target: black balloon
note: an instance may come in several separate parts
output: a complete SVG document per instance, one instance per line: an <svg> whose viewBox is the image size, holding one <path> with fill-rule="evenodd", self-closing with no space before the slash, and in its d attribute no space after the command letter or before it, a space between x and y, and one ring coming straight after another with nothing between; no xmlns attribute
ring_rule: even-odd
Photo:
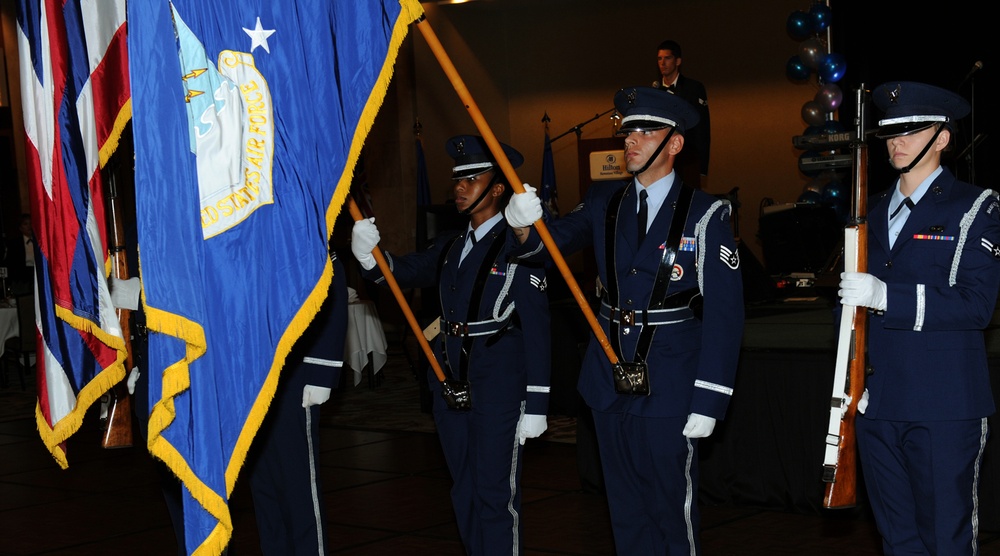
<svg viewBox="0 0 1000 556"><path fill-rule="evenodd" d="M807 38L812 34L814 26L813 20L808 13L801 11L794 11L789 16L786 23L786 28L789 35L796 40L803 40Z"/></svg>
<svg viewBox="0 0 1000 556"><path fill-rule="evenodd" d="M818 33L826 30L829 26L832 19L832 13L830 7L820 2L816 2L811 7L809 11L809 15L812 25L813 31Z"/></svg>
<svg viewBox="0 0 1000 556"><path fill-rule="evenodd" d="M829 134L838 133L846 131L846 128L843 123L838 120L827 120L823 125L823 127L820 133L824 133Z"/></svg>
<svg viewBox="0 0 1000 556"><path fill-rule="evenodd" d="M799 56L795 55L789 59L786 65L786 74L788 78L794 81L804 81L810 76L811 70L804 64Z"/></svg>

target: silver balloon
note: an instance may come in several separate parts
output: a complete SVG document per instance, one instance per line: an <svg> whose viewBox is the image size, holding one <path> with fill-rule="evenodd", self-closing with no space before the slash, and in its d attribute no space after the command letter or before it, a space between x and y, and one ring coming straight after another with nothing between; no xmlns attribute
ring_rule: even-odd
<svg viewBox="0 0 1000 556"><path fill-rule="evenodd" d="M822 126L825 121L825 112L820 104L814 100L809 100L802 106L801 113L802 118L808 125L815 126Z"/></svg>
<svg viewBox="0 0 1000 556"><path fill-rule="evenodd" d="M843 98L843 93L840 87L835 83L825 83L815 95L814 100L827 112L833 112L841 105Z"/></svg>
<svg viewBox="0 0 1000 556"><path fill-rule="evenodd" d="M827 53L824 45L818 38L811 38L800 43L799 52L799 57L806 66L814 70L818 68L821 60Z"/></svg>

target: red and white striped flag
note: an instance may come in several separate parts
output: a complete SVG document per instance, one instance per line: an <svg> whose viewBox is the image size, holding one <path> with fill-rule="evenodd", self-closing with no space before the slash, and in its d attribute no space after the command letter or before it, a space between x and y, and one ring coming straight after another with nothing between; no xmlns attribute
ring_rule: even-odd
<svg viewBox="0 0 1000 556"><path fill-rule="evenodd" d="M88 408L124 376L125 347L121 327L112 305L108 285L108 254L104 191L99 169L117 147L119 137L131 114L128 73L124 0L18 0L18 32L21 86L26 139L27 170L36 243L36 298L38 405L36 416L41 438L61 467L68 467L64 441L78 430Z"/></svg>

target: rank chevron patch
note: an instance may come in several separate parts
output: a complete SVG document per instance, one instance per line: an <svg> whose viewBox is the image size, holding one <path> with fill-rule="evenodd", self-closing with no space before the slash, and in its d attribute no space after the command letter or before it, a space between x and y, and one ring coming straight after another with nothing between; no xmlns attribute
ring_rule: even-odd
<svg viewBox="0 0 1000 556"><path fill-rule="evenodd" d="M1000 260L1000 245L995 244L991 242L985 238L981 238L981 245L989 251L990 251L993 257Z"/></svg>
<svg viewBox="0 0 1000 556"><path fill-rule="evenodd" d="M720 260L730 268L734 270L739 267L739 255L737 251L731 250L726 245L720 245Z"/></svg>

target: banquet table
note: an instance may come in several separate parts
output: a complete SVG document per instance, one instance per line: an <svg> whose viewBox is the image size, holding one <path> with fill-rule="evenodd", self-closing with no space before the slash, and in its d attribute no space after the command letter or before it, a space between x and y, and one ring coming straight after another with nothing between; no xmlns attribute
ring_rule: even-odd
<svg viewBox="0 0 1000 556"><path fill-rule="evenodd" d="M372 379L381 370L387 359L387 343L382 325L373 301L359 300L348 304L348 327L345 348L346 363L354 371L354 385L356 386L361 382L365 368L370 364Z"/></svg>

